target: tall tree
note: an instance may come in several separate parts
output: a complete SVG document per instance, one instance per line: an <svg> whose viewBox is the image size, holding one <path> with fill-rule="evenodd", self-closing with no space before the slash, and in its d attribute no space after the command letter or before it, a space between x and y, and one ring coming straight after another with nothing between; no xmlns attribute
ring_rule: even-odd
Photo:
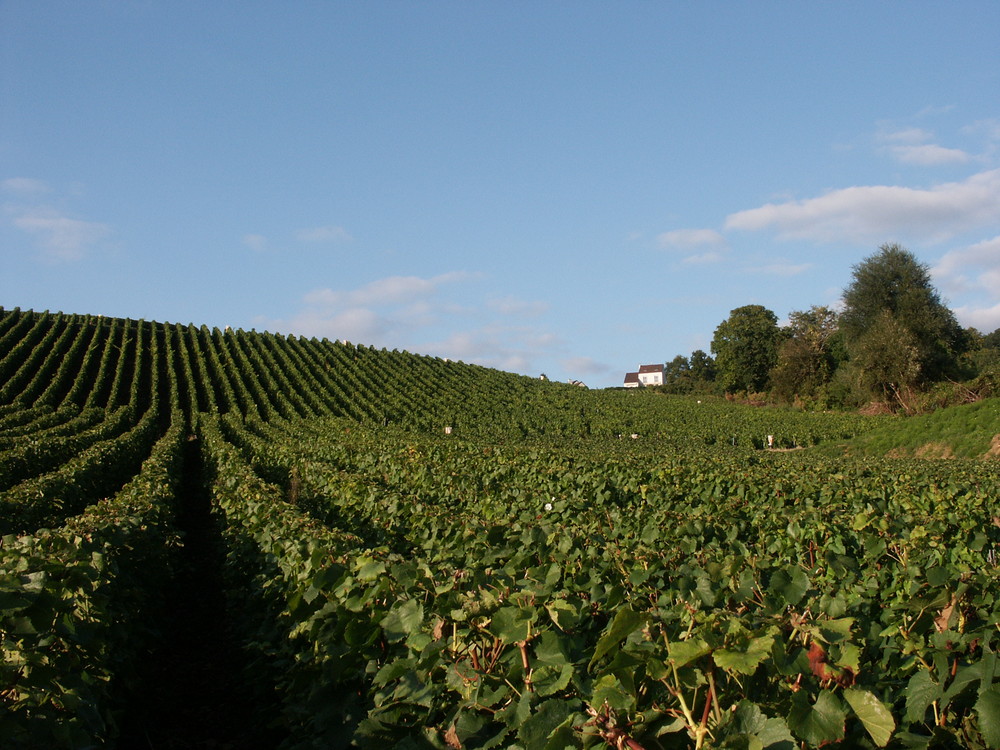
<svg viewBox="0 0 1000 750"><path fill-rule="evenodd" d="M693 380L699 383L704 384L713 382L716 378L716 366L714 361L707 353L700 349L693 351L690 358L690 374Z"/></svg>
<svg viewBox="0 0 1000 750"><path fill-rule="evenodd" d="M711 345L715 358L717 381L726 392L745 391L761 391L766 387L770 371L776 363L780 331L777 325L777 317L773 312L759 305L749 305L732 310L729 317L717 327Z"/></svg>
<svg viewBox="0 0 1000 750"><path fill-rule="evenodd" d="M883 310L877 317L874 322L855 343L854 361L860 384L869 392L881 395L887 402L896 402L905 409L907 405L906 392L916 384L920 375L919 353L916 338L900 320L890 312Z"/></svg>
<svg viewBox="0 0 1000 750"><path fill-rule="evenodd" d="M954 373L959 356L965 348L964 333L953 314L943 303L931 283L928 266L919 262L911 252L896 244L886 244L874 255L853 267L853 281L843 293L844 309L840 317L840 324L850 355L855 358L862 340L878 325L885 330L887 324L882 316L887 313L908 332L915 350L921 377L926 380L937 380Z"/></svg>
<svg viewBox="0 0 1000 750"><path fill-rule="evenodd" d="M689 392L691 388L690 375L690 364L688 358L682 355L678 355L664 366L664 390L668 393L680 394Z"/></svg>
<svg viewBox="0 0 1000 750"><path fill-rule="evenodd" d="M791 402L796 396L807 398L815 396L820 388L830 380L835 366L834 357L831 350L831 342L838 330L837 314L826 306L814 306L807 311L796 311L789 314L789 325L785 331L787 337L779 346L777 364L771 374L773 395Z"/></svg>

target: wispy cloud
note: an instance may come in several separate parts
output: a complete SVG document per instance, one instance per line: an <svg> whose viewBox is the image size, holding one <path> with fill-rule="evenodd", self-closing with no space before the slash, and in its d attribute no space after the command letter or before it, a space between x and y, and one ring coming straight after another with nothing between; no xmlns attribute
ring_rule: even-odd
<svg viewBox="0 0 1000 750"><path fill-rule="evenodd" d="M245 234L242 239L243 244L256 252L263 252L267 250L269 246L267 238L260 234L254 234Z"/></svg>
<svg viewBox="0 0 1000 750"><path fill-rule="evenodd" d="M897 129L883 123L875 137L879 150L888 154L901 163L919 166L939 166L968 163L974 159L973 155L961 149L942 146L934 142L935 137L933 132L920 128L912 127Z"/></svg>
<svg viewBox="0 0 1000 750"><path fill-rule="evenodd" d="M590 357L582 356L574 356L562 360L561 364L568 373L575 374L579 380L582 376L592 375L599 376L606 375L612 372L617 372L619 368L614 367L606 363L598 361Z"/></svg>
<svg viewBox="0 0 1000 750"><path fill-rule="evenodd" d="M699 265L708 265L720 262L724 259L725 253L717 251L706 251L708 252L698 253L684 257L681 261L682 264L690 266Z"/></svg>
<svg viewBox="0 0 1000 750"><path fill-rule="evenodd" d="M944 183L927 189L880 185L843 188L815 198L767 205L734 213L728 216L725 223L727 229L750 231L774 230L781 239L805 239L821 242L847 241L865 243L884 241L888 238L913 238L927 242L942 241L959 233L995 223L1000 215L1000 170L990 170L973 175L964 181Z"/></svg>
<svg viewBox="0 0 1000 750"><path fill-rule="evenodd" d="M4 192L21 195L37 195L49 192L50 189L47 183L41 180L33 178L16 177L5 179L0 183L0 187Z"/></svg>
<svg viewBox="0 0 1000 750"><path fill-rule="evenodd" d="M684 265L706 265L720 262L727 255L728 245L724 236L716 230L708 229L687 228L669 231L659 234L656 241L661 248L675 252L690 253L681 258L680 262Z"/></svg>
<svg viewBox="0 0 1000 750"><path fill-rule="evenodd" d="M656 238L661 248L689 250L703 248L721 248L726 246L726 239L717 231L710 229L680 229L662 233Z"/></svg>
<svg viewBox="0 0 1000 750"><path fill-rule="evenodd" d="M419 352L517 372L532 373L539 362L565 353L565 347L559 338L539 327L535 320L548 310L548 303L523 300L510 295L493 296L470 294L467 286L484 278L480 273L454 271L431 277L405 276L385 277L353 289L318 288L303 296L299 311L289 319L261 321L268 329ZM456 300L471 297L475 302L465 303Z"/></svg>
<svg viewBox="0 0 1000 750"><path fill-rule="evenodd" d="M107 224L72 218L49 206L15 207L5 206L5 212L10 218L10 223L18 229L30 235L34 238L43 259L49 262L69 262L81 260L93 246L111 234L111 229Z"/></svg>
<svg viewBox="0 0 1000 750"><path fill-rule="evenodd" d="M972 157L967 153L959 149L948 148L932 144L922 144L918 145L907 145L895 146L890 149L895 157L902 163L924 166L934 166L950 164L959 164L969 162Z"/></svg>
<svg viewBox="0 0 1000 750"><path fill-rule="evenodd" d="M979 307L968 305L959 307L954 310L957 319L964 325L973 327L984 333L990 333L1000 328L1000 302L990 307Z"/></svg>
<svg viewBox="0 0 1000 750"><path fill-rule="evenodd" d="M810 263L795 264L784 262L779 262L751 268L761 274L785 277L800 275L814 266Z"/></svg>
<svg viewBox="0 0 1000 750"><path fill-rule="evenodd" d="M1000 235L991 239L945 253L931 271L935 281L946 294L961 295L969 301L965 304L955 308L955 315L962 324L972 326L987 333L1000 327Z"/></svg>
<svg viewBox="0 0 1000 750"><path fill-rule="evenodd" d="M512 296L505 296L487 300L486 304L489 309L506 316L531 317L536 317L548 311L550 307L548 303L540 301L530 301L522 300Z"/></svg>
<svg viewBox="0 0 1000 750"><path fill-rule="evenodd" d="M43 180L25 177L13 177L0 181L0 191L12 197L2 204L2 221L32 237L41 260L50 263L57 263L79 261L97 244L112 234L112 228L107 224L74 217L64 210L42 202L41 196L52 192L52 188Z"/></svg>
<svg viewBox="0 0 1000 750"><path fill-rule="evenodd" d="M438 324L444 317L455 313L455 305L451 300L441 298L444 288L479 278L475 273L456 271L428 278L413 276L394 276L378 279L355 289L317 288L304 295L299 312L287 319L268 321L264 324L276 330L305 335L347 340L380 346L412 348L419 330Z"/></svg>
<svg viewBox="0 0 1000 750"><path fill-rule="evenodd" d="M297 239L303 242L314 243L331 243L348 241L352 239L349 233L343 227L337 226L330 225L300 229L296 234Z"/></svg>
<svg viewBox="0 0 1000 750"><path fill-rule="evenodd" d="M483 326L453 332L443 339L429 342L425 345L428 353L494 368L528 374L535 374L539 361L550 359L553 354L563 352L566 346L557 335L526 326L506 325L502 323L489 323Z"/></svg>
<svg viewBox="0 0 1000 750"><path fill-rule="evenodd" d="M991 332L1000 326L1000 236L968 246L948 251L932 269L934 280L947 294L960 294L979 302L970 302L954 309L956 315L963 324L973 326L985 332Z"/></svg>
<svg viewBox="0 0 1000 750"><path fill-rule="evenodd" d="M457 271L430 278L425 278L414 276L393 276L376 280L355 290L336 290L328 288L314 290L306 295L305 302L309 305L317 308L334 309L345 307L384 307L409 303L435 296L442 286L475 278L475 274Z"/></svg>

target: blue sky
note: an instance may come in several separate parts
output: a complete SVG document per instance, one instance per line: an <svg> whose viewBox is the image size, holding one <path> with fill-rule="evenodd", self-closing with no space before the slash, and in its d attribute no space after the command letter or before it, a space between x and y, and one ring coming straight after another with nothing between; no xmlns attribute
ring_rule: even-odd
<svg viewBox="0 0 1000 750"><path fill-rule="evenodd" d="M900 242L931 268L935 285L963 323L989 333L1000 321L1000 2L691 3L669 2L186 2L182 0L0 0L0 305L304 334L419 352L600 387L621 384L625 371L710 347L713 332L734 307L760 303L778 315L838 301L854 266L887 242Z"/></svg>

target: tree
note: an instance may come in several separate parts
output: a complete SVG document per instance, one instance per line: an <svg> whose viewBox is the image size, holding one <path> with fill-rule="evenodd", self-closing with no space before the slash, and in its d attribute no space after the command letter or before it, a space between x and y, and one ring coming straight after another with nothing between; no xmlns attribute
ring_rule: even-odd
<svg viewBox="0 0 1000 750"><path fill-rule="evenodd" d="M955 373L959 357L966 347L964 333L952 313L942 302L938 293L931 284L928 266L919 262L912 253L897 244L884 244L879 252L853 267L853 281L843 293L844 309L839 319L850 357L856 358L861 341L878 325L885 327L883 313L889 313L896 323L909 333L915 350L921 378L929 381L938 380Z"/></svg>
<svg viewBox="0 0 1000 750"><path fill-rule="evenodd" d="M779 346L776 366L771 374L773 395L789 402L797 397L814 398L822 386L829 382L836 365L831 346L834 338L838 331L837 314L826 306L814 306L807 311L796 311L789 314L790 325L785 329L787 338Z"/></svg>
<svg viewBox="0 0 1000 750"><path fill-rule="evenodd" d="M707 384L716 380L716 367L715 362L707 353L699 349L692 352L689 362L690 377L699 384Z"/></svg>
<svg viewBox="0 0 1000 750"><path fill-rule="evenodd" d="M917 382L920 375L919 351L916 338L901 321L888 311L882 311L869 328L855 343L853 362L862 387L883 397L885 401L894 401L904 408L908 408L906 394Z"/></svg>
<svg viewBox="0 0 1000 750"><path fill-rule="evenodd" d="M690 364L688 358L682 355L678 355L664 366L664 390L668 393L681 394L689 392L691 387L690 378Z"/></svg>
<svg viewBox="0 0 1000 750"><path fill-rule="evenodd" d="M749 392L761 391L767 386L769 374L777 359L777 351L780 335L776 314L760 305L749 305L732 310L729 317L717 327L710 347L715 356L717 380L726 392L745 390Z"/></svg>
<svg viewBox="0 0 1000 750"><path fill-rule="evenodd" d="M715 364L711 357L702 350L695 350L689 358L682 355L678 355L665 365L663 390L667 393L676 394L687 394L695 392L707 392L713 389L713 383L715 379Z"/></svg>

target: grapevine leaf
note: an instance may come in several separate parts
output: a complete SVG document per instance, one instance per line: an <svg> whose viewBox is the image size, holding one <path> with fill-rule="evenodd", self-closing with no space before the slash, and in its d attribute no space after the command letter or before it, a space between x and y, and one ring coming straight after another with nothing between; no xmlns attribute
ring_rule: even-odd
<svg viewBox="0 0 1000 750"><path fill-rule="evenodd" d="M984 652L981 660L982 674L982 678L979 693L980 695L992 687L997 672L998 660L997 655L987 647L984 647Z"/></svg>
<svg viewBox="0 0 1000 750"><path fill-rule="evenodd" d="M553 623L562 630L565 631L575 628L579 621L579 613L576 607L569 602L563 599L556 599L544 605Z"/></svg>
<svg viewBox="0 0 1000 750"><path fill-rule="evenodd" d="M536 692L543 697L555 694L567 688L572 678L574 670L572 664L565 664L561 666L541 666L532 671L532 683Z"/></svg>
<svg viewBox="0 0 1000 750"><path fill-rule="evenodd" d="M417 599L408 599L400 605L395 606L381 622L382 627L388 641L395 642L402 640L407 636L418 631L423 620L423 606Z"/></svg>
<svg viewBox="0 0 1000 750"><path fill-rule="evenodd" d="M905 718L907 722L922 722L928 707L935 701L942 697L942 689L933 679L928 670L920 670L910 678L906 690L906 711Z"/></svg>
<svg viewBox="0 0 1000 750"><path fill-rule="evenodd" d="M509 606L498 609L492 619L491 630L503 643L510 644L525 641L528 635L532 618L532 612L518 607Z"/></svg>
<svg viewBox="0 0 1000 750"><path fill-rule="evenodd" d="M887 744L895 729L895 720L884 704L872 693L866 690L852 688L844 690L843 696L862 723L876 745L881 747Z"/></svg>
<svg viewBox="0 0 1000 750"><path fill-rule="evenodd" d="M756 734L764 729L766 721L765 716L757 705L747 700L741 700L735 708L732 718L732 725L735 732L739 734Z"/></svg>
<svg viewBox="0 0 1000 750"><path fill-rule="evenodd" d="M942 699L947 703L965 690L972 684L981 680L982 672L980 665L968 665L959 667L951 683L945 691Z"/></svg>
<svg viewBox="0 0 1000 750"><path fill-rule="evenodd" d="M542 664L560 666L567 664L568 660L565 654L560 637L554 631L545 631L535 642L534 651L535 660Z"/></svg>
<svg viewBox="0 0 1000 750"><path fill-rule="evenodd" d="M768 657L774 642L774 636L766 635L752 639L742 648L737 650L719 649L712 654L717 665L724 669L746 675L753 674L761 662Z"/></svg>
<svg viewBox="0 0 1000 750"><path fill-rule="evenodd" d="M770 748L774 750L794 750L795 744L794 739L785 720L780 717L773 717L767 719L762 730L756 735L765 749Z"/></svg>
<svg viewBox="0 0 1000 750"><path fill-rule="evenodd" d="M609 627L598 642L588 668L592 667L599 659L614 648L631 633L640 627L644 620L643 616L627 606L619 609Z"/></svg>
<svg viewBox="0 0 1000 750"><path fill-rule="evenodd" d="M548 699L537 706L530 717L520 728L518 732L518 738L523 742L527 748L544 747L545 742L553 732L569 718L580 707L578 702L556 699Z"/></svg>
<svg viewBox="0 0 1000 750"><path fill-rule="evenodd" d="M701 657L711 652L711 647L703 640L699 638L693 638L686 641L677 641L669 643L669 658L673 662L675 667L680 668Z"/></svg>
<svg viewBox="0 0 1000 750"><path fill-rule="evenodd" d="M1000 748L1000 686L995 685L981 693L975 705L975 710L978 718L980 730L988 746L992 748Z"/></svg>
<svg viewBox="0 0 1000 750"><path fill-rule="evenodd" d="M788 566L785 568L777 571L771 578L769 589L774 595L779 597L785 605L796 605L803 597L809 588L809 580L804 571L799 566Z"/></svg>
<svg viewBox="0 0 1000 750"><path fill-rule="evenodd" d="M814 704L810 705L808 695L803 691L794 694L792 700L792 708L787 718L788 726L796 735L811 745L816 746L843 739L846 718L847 714L835 694L827 690L822 690Z"/></svg>
<svg viewBox="0 0 1000 750"><path fill-rule="evenodd" d="M606 704L616 711L627 711L634 708L635 698L622 685L618 678L610 674L602 677L595 682L591 701L592 705L598 708Z"/></svg>

